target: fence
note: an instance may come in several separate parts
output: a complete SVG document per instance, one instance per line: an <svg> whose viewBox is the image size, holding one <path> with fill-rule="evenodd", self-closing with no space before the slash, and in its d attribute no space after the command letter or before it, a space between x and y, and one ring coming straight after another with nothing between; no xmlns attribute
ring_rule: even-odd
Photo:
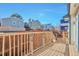
<svg viewBox="0 0 79 59"><path fill-rule="evenodd" d="M0 33L0 55L3 56L21 56L33 54L34 52L43 47L46 45L47 45L53 41L54 37L53 36L53 32L49 31L44 31L42 32L23 32L9 33Z"/></svg>

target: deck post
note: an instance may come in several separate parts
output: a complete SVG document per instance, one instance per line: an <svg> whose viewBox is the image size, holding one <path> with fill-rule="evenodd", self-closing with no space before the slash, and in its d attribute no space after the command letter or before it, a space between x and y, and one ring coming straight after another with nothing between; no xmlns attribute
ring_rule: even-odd
<svg viewBox="0 0 79 59"><path fill-rule="evenodd" d="M2 49L2 56L4 56L5 48L5 36L3 36L3 40Z"/></svg>
<svg viewBox="0 0 79 59"><path fill-rule="evenodd" d="M19 34L18 37L17 41L18 39L18 57L19 55Z"/></svg>
<svg viewBox="0 0 79 59"><path fill-rule="evenodd" d="M30 54L33 55L33 34L30 34L30 40L29 38L30 42L30 49L29 47L30 51Z"/></svg>
<svg viewBox="0 0 79 59"><path fill-rule="evenodd" d="M9 56L11 56L11 36L9 34Z"/></svg>
<svg viewBox="0 0 79 59"><path fill-rule="evenodd" d="M15 57L15 35L13 36L14 40L13 38L14 44L13 43L14 46L14 54L13 54Z"/></svg>

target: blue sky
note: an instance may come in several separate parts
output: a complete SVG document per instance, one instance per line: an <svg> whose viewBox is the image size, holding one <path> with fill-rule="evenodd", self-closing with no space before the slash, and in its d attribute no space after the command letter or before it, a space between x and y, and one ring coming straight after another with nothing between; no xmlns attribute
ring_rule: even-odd
<svg viewBox="0 0 79 59"><path fill-rule="evenodd" d="M35 4L33 3L3 3L5 4L1 3L3 4L0 3L0 18L10 17L11 14L17 13L21 15L23 17L24 21L26 21L27 22L29 18L36 19L34 20L39 20L41 23L46 24L50 23L51 24L55 26L59 26L60 22L60 20L61 20L63 16L67 14L67 4L61 3L38 3L40 4L36 3Z"/></svg>

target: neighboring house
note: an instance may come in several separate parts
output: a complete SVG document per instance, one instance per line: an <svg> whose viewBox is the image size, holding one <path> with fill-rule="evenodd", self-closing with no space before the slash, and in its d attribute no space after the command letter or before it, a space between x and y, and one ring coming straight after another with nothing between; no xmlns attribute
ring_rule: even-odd
<svg viewBox="0 0 79 59"><path fill-rule="evenodd" d="M69 9L70 21L71 21L70 24L70 42L69 40L70 44L74 43L75 45L75 49L76 47L77 52L79 52L79 4L74 3L70 3L72 4L69 4Z"/></svg>
<svg viewBox="0 0 79 59"><path fill-rule="evenodd" d="M12 15L10 16L12 17L4 18L0 19L0 23L1 27L0 25L0 31L24 31L25 30L24 27L24 23L21 16L18 14L14 14Z"/></svg>
<svg viewBox="0 0 79 59"><path fill-rule="evenodd" d="M69 29L69 16L67 15L66 14L60 22L61 23L60 26L60 30L63 31L67 31L68 33Z"/></svg>
<svg viewBox="0 0 79 59"><path fill-rule="evenodd" d="M42 27L43 30L51 30L55 28L50 24L43 24Z"/></svg>
<svg viewBox="0 0 79 59"><path fill-rule="evenodd" d="M29 19L29 22L28 23L30 28L34 30L39 29L41 29L41 23L37 20L35 20Z"/></svg>

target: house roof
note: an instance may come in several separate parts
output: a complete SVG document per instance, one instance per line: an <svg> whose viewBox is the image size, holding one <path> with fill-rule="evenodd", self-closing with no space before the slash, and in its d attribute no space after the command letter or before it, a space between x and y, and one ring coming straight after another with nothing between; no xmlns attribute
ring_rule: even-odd
<svg viewBox="0 0 79 59"><path fill-rule="evenodd" d="M22 16L17 13L15 13L10 16L12 17L16 17L22 19Z"/></svg>
<svg viewBox="0 0 79 59"><path fill-rule="evenodd" d="M69 17L69 14L66 14L66 15L62 17L65 18Z"/></svg>

